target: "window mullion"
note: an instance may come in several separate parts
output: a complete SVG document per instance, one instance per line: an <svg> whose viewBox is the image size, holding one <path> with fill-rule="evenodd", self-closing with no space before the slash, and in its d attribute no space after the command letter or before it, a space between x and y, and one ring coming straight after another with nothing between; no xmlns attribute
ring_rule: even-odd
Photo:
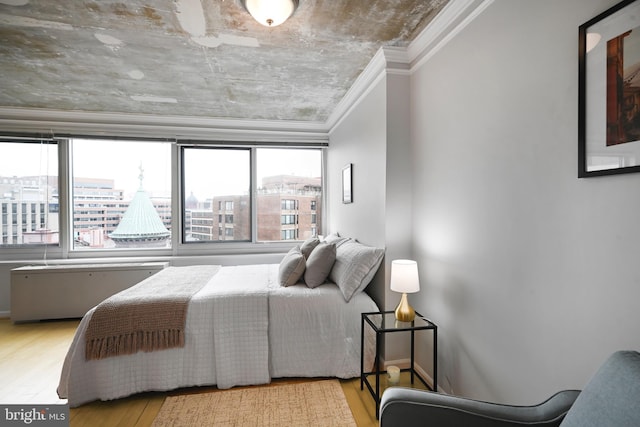
<svg viewBox="0 0 640 427"><path fill-rule="evenodd" d="M251 239L252 243L257 242L258 238L257 233L258 229L257 212L258 207L257 204L257 162L256 147L251 147L250 159L251 169L250 190L251 222Z"/></svg>
<svg viewBox="0 0 640 427"><path fill-rule="evenodd" d="M176 166L171 168L171 205L172 219L171 223L172 229L171 246L173 256L178 255L179 247L182 242L184 234L184 223L185 219L183 215L183 208L184 201L183 196L184 192L183 189L184 183L182 151L176 141L173 141L171 148L171 165Z"/></svg>
<svg viewBox="0 0 640 427"><path fill-rule="evenodd" d="M73 231L73 202L72 181L71 176L72 172L71 141L68 139L58 139L59 176L58 190L59 200L60 231L59 235L62 258L67 258L72 247L73 241L72 235Z"/></svg>

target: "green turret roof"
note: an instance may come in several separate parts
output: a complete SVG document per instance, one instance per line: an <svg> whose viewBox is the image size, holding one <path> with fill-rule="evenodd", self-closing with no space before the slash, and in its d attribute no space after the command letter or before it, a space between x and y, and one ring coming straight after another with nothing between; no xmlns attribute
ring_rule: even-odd
<svg viewBox="0 0 640 427"><path fill-rule="evenodd" d="M110 234L110 238L116 242L134 241L139 242L165 240L170 236L170 232L165 226L155 208L149 196L143 188L142 183L143 180L142 167L140 167L140 186L134 197L114 232Z"/></svg>

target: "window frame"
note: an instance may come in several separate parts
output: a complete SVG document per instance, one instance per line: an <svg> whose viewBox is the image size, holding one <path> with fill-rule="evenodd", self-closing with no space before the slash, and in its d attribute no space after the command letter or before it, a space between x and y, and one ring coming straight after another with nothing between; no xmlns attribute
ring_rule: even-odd
<svg viewBox="0 0 640 427"><path fill-rule="evenodd" d="M253 175L255 159L255 150L250 147L242 146L235 146L211 144L182 144L178 143L180 168L179 180L180 190L178 195L179 199L179 215L181 219L180 232L178 239L180 247L187 252L191 252L195 245L201 246L220 245L233 245L250 244L254 243L254 235L255 225L253 220L254 212L254 187ZM216 208L212 199L212 210L218 217L218 237L223 239L210 241L206 240L196 241L186 241L187 227L187 222L185 218L186 210L187 191L185 187L185 156L184 154L186 149L233 150L243 150L249 152L249 171L250 175L249 190L249 202L250 206L249 215L249 233L250 239L244 240L226 240L227 235L229 237L227 224L235 224L227 221L228 216L235 217L234 210L235 205L234 201L224 200L218 200Z"/></svg>
<svg viewBox="0 0 640 427"><path fill-rule="evenodd" d="M23 244L2 244L2 238L0 232L0 254L2 258L11 259L18 259L24 256L35 254L45 258L49 255L56 257L61 256L63 252L64 242L63 232L64 218L61 211L62 197L60 189L61 187L63 171L61 166L63 153L63 147L59 140L51 137L27 135L0 135L0 142L11 143L38 144L52 144L56 146L58 167L57 175L58 187L58 243ZM11 203L11 210L15 206L17 211L17 204L29 205L29 202L22 201ZM12 218L16 220L16 215L12 213ZM48 202L46 208L50 211ZM25 211L20 214L24 216ZM21 228L24 228L24 223Z"/></svg>
<svg viewBox="0 0 640 427"><path fill-rule="evenodd" d="M185 205L188 195L185 187L184 170L185 166L184 161L183 148L192 148L249 149L250 153L250 208L251 212L250 223L251 240L238 241L228 240L185 242L187 222L182 221L180 237L178 242L179 252L191 254L203 252L217 254L237 251L244 252L280 252L285 248L290 248L292 243L301 241L298 236L294 239L271 241L258 241L258 204L257 199L258 179L257 174L258 160L257 150L266 148L312 150L320 151L322 196L321 209L325 210L327 185L326 172L326 145L293 144L262 144L258 143L244 144L239 144L199 141L196 145L192 141L184 142L178 141L177 145L180 152L180 171L179 176L180 194L179 198L180 206L180 218L184 217L186 212ZM314 211L324 219L321 224L313 223L313 230L324 229L326 215L322 212ZM296 206L291 210L298 218L299 200L289 200ZM223 231L222 235L226 234L226 221L219 224ZM222 214L225 217L226 207ZM222 200L217 203L224 203Z"/></svg>
<svg viewBox="0 0 640 427"><path fill-rule="evenodd" d="M73 239L75 214L74 209L73 140L91 140L97 143L101 141L107 144L111 141L127 141L137 143L160 143L171 144L169 152L170 182L172 225L172 230L175 225L174 216L176 194L174 188L174 168L175 160L173 146L174 140L165 138L137 137L81 136L69 136L62 139L65 143L66 152L65 156L66 202L65 206L67 211L65 222L67 226L65 233L66 247L63 248L67 258L97 258L124 257L163 256L172 255L174 252L172 248L175 243L172 232L170 237L171 241L171 248L94 248L89 250L75 247Z"/></svg>
<svg viewBox="0 0 640 427"><path fill-rule="evenodd" d="M291 247L297 240L273 241L257 241L257 208L256 204L257 172L256 149L263 148L304 149L320 150L321 156L322 187L321 218L321 224L314 224L315 228L325 229L327 222L326 207L327 193L326 158L328 145L325 141L303 142L261 142L190 140L173 138L112 136L98 135L67 135L56 137L29 136L23 133L17 136L2 134L0 139L17 142L46 140L56 144L58 148L58 189L59 241L58 245L8 246L0 247L0 255L7 261L26 259L84 259L119 258L123 259L139 257L161 259L176 256L260 254L281 253ZM171 144L171 195L172 229L171 248L149 248L76 250L73 246L72 236L73 228L73 218L72 141L75 138L102 140L122 140L164 142ZM181 146L197 146L239 148L249 148L251 152L251 241L220 241L192 243L183 243L182 238L185 221L184 215L185 193L183 187L183 158L180 152Z"/></svg>

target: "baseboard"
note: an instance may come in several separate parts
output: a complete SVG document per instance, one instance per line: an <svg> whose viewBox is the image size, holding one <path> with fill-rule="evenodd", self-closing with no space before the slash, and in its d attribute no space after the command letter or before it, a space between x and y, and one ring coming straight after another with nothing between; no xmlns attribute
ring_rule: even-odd
<svg viewBox="0 0 640 427"><path fill-rule="evenodd" d="M6 319L10 318L11 311L0 311L0 319Z"/></svg>

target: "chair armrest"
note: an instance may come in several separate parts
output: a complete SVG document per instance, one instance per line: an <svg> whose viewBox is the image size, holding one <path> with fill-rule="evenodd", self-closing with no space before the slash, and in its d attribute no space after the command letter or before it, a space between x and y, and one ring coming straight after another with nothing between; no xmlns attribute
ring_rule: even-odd
<svg viewBox="0 0 640 427"><path fill-rule="evenodd" d="M484 427L530 426L543 427L558 426L561 422L580 392L575 390L568 390L559 392L544 402L533 406L514 406L491 403L420 390L397 387L393 387L386 390L382 397L380 407L380 427L436 426L441 427L477 426Z"/></svg>

